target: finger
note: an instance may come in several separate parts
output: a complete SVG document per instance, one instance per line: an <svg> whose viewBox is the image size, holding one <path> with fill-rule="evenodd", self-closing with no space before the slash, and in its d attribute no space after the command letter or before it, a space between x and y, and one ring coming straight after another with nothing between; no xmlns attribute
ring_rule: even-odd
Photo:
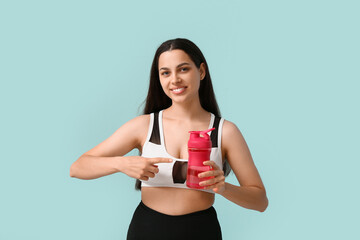
<svg viewBox="0 0 360 240"><path fill-rule="evenodd" d="M151 164L160 163L167 163L172 162L172 159L170 158L150 158L149 161Z"/></svg>
<svg viewBox="0 0 360 240"><path fill-rule="evenodd" d="M156 174L152 172L148 171L145 173L146 176L150 178L154 178Z"/></svg>
<svg viewBox="0 0 360 240"><path fill-rule="evenodd" d="M220 175L216 177L205 181L200 182L199 185L202 186L208 186L213 185L219 182L221 182L225 180L225 177L222 175Z"/></svg>
<svg viewBox="0 0 360 240"><path fill-rule="evenodd" d="M157 166L155 165L153 165L149 167L148 170L148 171L153 173L156 174L160 171L159 170Z"/></svg>
<svg viewBox="0 0 360 240"><path fill-rule="evenodd" d="M146 171L144 171L139 175L138 179L142 179L142 180L151 178L155 177L155 173L150 172L145 170Z"/></svg>
<svg viewBox="0 0 360 240"><path fill-rule="evenodd" d="M213 191L217 192L222 188L223 188L224 183L220 183L213 185L209 187L209 189L213 189Z"/></svg>
<svg viewBox="0 0 360 240"><path fill-rule="evenodd" d="M213 161L204 161L203 164L206 165L210 166L217 170L218 169L220 169L217 164Z"/></svg>
<svg viewBox="0 0 360 240"><path fill-rule="evenodd" d="M144 176L143 176L139 178L140 180L147 181L149 178L150 177Z"/></svg>
<svg viewBox="0 0 360 240"><path fill-rule="evenodd" d="M203 185L204 189L211 189L216 188L214 187L218 184L213 184L204 186Z"/></svg>
<svg viewBox="0 0 360 240"><path fill-rule="evenodd" d="M151 166L157 168L158 170L158 165L152 164L151 165Z"/></svg>
<svg viewBox="0 0 360 240"><path fill-rule="evenodd" d="M210 170L212 171L208 171L198 174L199 179L200 178L203 178L213 176L224 175L224 172L221 170Z"/></svg>
<svg viewBox="0 0 360 240"><path fill-rule="evenodd" d="M204 187L204 189L214 189L215 188L219 189L226 183L223 181L219 182L218 182L214 184L209 185Z"/></svg>
<svg viewBox="0 0 360 240"><path fill-rule="evenodd" d="M154 178L156 174L156 173L149 171L143 171L143 172L138 179L147 181L149 178ZM156 171L158 171L157 169Z"/></svg>

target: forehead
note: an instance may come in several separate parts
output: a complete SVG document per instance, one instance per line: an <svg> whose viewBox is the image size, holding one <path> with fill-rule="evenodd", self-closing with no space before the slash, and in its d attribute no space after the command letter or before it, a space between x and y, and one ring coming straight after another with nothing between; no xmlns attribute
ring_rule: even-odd
<svg viewBox="0 0 360 240"><path fill-rule="evenodd" d="M183 50L175 49L176 50L166 51L160 54L158 63L159 69L163 67L167 67L167 68L171 67L175 67L179 64L185 62L189 62L187 63L193 64L193 63L191 59Z"/></svg>

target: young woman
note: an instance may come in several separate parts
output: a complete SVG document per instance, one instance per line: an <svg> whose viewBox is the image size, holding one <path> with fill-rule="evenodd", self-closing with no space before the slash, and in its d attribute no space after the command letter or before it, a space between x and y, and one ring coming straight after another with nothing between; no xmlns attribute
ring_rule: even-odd
<svg viewBox="0 0 360 240"><path fill-rule="evenodd" d="M151 68L150 83L145 105L144 114L129 121L122 126L110 137L84 154L71 166L70 176L82 179L92 179L119 172L136 179L136 189L141 190L141 201L135 211L127 233L127 239L222 239L221 228L213 205L216 193L240 206L262 212L267 208L268 204L265 188L254 163L247 145L240 131L235 124L222 118L214 94L210 74L207 63L200 49L192 41L181 38L177 38L162 43L156 51ZM187 143L190 131L206 130L213 127L216 129L208 133L212 141L212 148L209 161L205 161L204 165L212 166L212 170L201 173L199 177L214 177L199 183L206 188L199 190L186 187L186 175L188 154ZM230 167L235 174L240 186L233 185L224 181L230 171ZM139 149L141 156L123 156L135 148Z"/></svg>

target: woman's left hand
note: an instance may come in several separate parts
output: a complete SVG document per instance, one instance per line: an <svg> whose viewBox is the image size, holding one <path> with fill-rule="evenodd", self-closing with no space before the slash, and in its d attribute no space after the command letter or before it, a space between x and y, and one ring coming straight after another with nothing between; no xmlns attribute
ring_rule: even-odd
<svg viewBox="0 0 360 240"><path fill-rule="evenodd" d="M200 182L199 185L202 186L207 186L203 189L211 189L215 192L219 194L220 194L225 191L225 178L224 173L217 165L214 161L204 161L203 165L207 165L212 167L212 170L201 173L197 176L200 178L209 177L214 176L214 177L208 180Z"/></svg>

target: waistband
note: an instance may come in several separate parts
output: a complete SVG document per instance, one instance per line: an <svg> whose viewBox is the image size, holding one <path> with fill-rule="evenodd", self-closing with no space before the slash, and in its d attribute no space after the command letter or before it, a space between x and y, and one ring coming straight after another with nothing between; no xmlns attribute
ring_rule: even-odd
<svg viewBox="0 0 360 240"><path fill-rule="evenodd" d="M211 207L207 209L194 212L186 214L180 215L170 215L159 212L147 206L141 201L139 205L141 208L153 214L160 216L171 218L187 218L197 216L205 216L211 214L216 214L215 208L212 205Z"/></svg>

